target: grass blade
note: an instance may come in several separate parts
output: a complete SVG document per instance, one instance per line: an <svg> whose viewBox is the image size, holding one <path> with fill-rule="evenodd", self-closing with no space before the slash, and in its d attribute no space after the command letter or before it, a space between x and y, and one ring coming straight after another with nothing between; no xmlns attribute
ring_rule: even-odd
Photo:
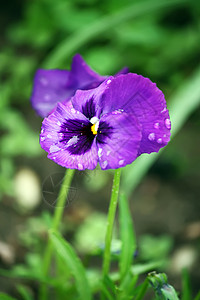
<svg viewBox="0 0 200 300"><path fill-rule="evenodd" d="M190 282L189 277L188 271L185 269L183 269L182 274L182 300L190 300L192 299L191 290Z"/></svg>
<svg viewBox="0 0 200 300"><path fill-rule="evenodd" d="M83 300L88 299L86 300L90 300L92 299L90 287L87 279L83 265L71 246L58 234L52 231L50 231L50 238L54 247L54 248L57 253L61 258L68 269L70 270L74 277L76 281L76 287L78 291L79 295L79 299Z"/></svg>

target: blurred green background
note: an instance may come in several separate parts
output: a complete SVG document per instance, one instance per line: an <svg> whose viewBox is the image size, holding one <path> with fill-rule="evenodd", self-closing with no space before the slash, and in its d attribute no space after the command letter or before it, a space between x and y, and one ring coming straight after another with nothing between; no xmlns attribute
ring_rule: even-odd
<svg viewBox="0 0 200 300"><path fill-rule="evenodd" d="M37 0L2 2L0 13L0 169L0 268L10 270L14 265L27 263L36 268L38 253L42 252L54 205L52 200L44 192L52 191L51 178L56 181L57 186L53 190L53 197L56 193L65 170L46 158L46 153L40 149L39 134L42 121L31 108L30 98L34 74L38 68L69 68L73 54L80 53L84 59L94 70L103 75L114 74L122 67L128 66L130 71L151 78L164 93L167 101L173 111L174 122L171 127L178 132L176 136L154 163L145 163L144 171L138 166L139 172L138 177L132 172L134 164L123 173L124 187L128 192L142 259L170 256L166 269L172 282L177 289L181 287L180 274L183 267L188 267L193 289L197 291L200 280L199 268L200 264L200 204L199 200L200 164L199 154L200 144L199 136L200 112L198 105L200 98L200 1L132 0L76 0L72 1L62 0ZM63 231L65 235L82 255L90 251L95 243L103 243L103 233L112 180L112 172L103 172L98 169L93 172L77 172L72 187L65 213L63 225ZM1 277L0 290L16 294L15 280ZM175 101L179 102L180 110L173 105ZM181 123L175 128L178 118ZM84 245L92 245L89 249ZM36 289L34 284L31 289Z"/></svg>

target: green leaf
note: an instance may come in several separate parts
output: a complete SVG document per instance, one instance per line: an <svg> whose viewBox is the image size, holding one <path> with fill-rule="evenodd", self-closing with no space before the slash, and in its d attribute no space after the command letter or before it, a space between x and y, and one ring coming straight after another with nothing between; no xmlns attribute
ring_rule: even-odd
<svg viewBox="0 0 200 300"><path fill-rule="evenodd" d="M164 268L162 267L165 266L166 262L166 260L159 260L157 261L139 264L136 264L131 267L131 270L132 274L137 275L143 274L150 271L160 268Z"/></svg>
<svg viewBox="0 0 200 300"><path fill-rule="evenodd" d="M23 299L24 300L33 300L33 296L32 296L29 288L23 285L18 285L17 288L18 291L21 295Z"/></svg>
<svg viewBox="0 0 200 300"><path fill-rule="evenodd" d="M200 300L200 290L194 299L195 300Z"/></svg>
<svg viewBox="0 0 200 300"><path fill-rule="evenodd" d="M104 276L102 284L101 289L104 295L105 295L107 299L111 300L115 300L116 298L116 287L114 283L110 277L108 276Z"/></svg>
<svg viewBox="0 0 200 300"><path fill-rule="evenodd" d="M145 279L145 280L137 289L137 293L135 298L133 299L136 300L142 300L148 289L149 285L147 279Z"/></svg>
<svg viewBox="0 0 200 300"><path fill-rule="evenodd" d="M121 282L125 276L130 270L131 265L133 260L135 249L136 251L136 241L135 234L133 228L133 224L130 211L128 205L127 199L125 195L121 193L119 204L120 224L120 236L122 243L120 259L120 272Z"/></svg>
<svg viewBox="0 0 200 300"><path fill-rule="evenodd" d="M123 280L123 281L120 286L118 295L117 299L122 300L132 299L135 294L137 289L135 287L138 280L138 275L133 275L133 274L129 272L125 277Z"/></svg>
<svg viewBox="0 0 200 300"><path fill-rule="evenodd" d="M17 300L17 299L7 295L3 293L0 293L0 300Z"/></svg>
<svg viewBox="0 0 200 300"><path fill-rule="evenodd" d="M56 252L62 259L67 268L70 269L76 281L76 287L79 293L79 297L83 300L87 299L88 300L92 299L90 287L88 282L84 268L80 260L77 256L72 247L58 234L53 231L50 231L50 238L52 242Z"/></svg>
<svg viewBox="0 0 200 300"><path fill-rule="evenodd" d="M182 274L182 298L180 299L185 300L190 300L192 299L191 290L190 282L189 277L188 271L185 269L183 269Z"/></svg>

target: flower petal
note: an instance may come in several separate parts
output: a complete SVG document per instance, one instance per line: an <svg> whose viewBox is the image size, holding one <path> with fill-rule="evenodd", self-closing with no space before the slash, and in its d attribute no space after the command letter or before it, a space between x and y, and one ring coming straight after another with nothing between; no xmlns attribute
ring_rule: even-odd
<svg viewBox="0 0 200 300"><path fill-rule="evenodd" d="M31 98L32 106L40 116L44 117L48 115L54 108L58 102L58 101L62 101L72 96L72 90L66 89L66 85L69 77L69 71L61 70L47 70L39 69L36 73L34 80L33 90Z"/></svg>
<svg viewBox="0 0 200 300"><path fill-rule="evenodd" d="M170 138L170 128L171 130L169 115L168 111L166 107L166 102L162 91L157 88L156 84L150 81L149 79L139 75L130 73L125 75L121 75L115 78L112 78L109 87L104 94L103 101L100 106L104 107L103 112L106 113L110 112L116 109L124 109L124 111L131 112L136 116L142 126L142 138L138 154L146 153L157 152L169 142Z"/></svg>
<svg viewBox="0 0 200 300"><path fill-rule="evenodd" d="M126 166L126 165L131 163L137 158L139 145L141 140L141 127L136 117L132 114L125 113L120 111L114 111L111 113L109 113L103 116L102 117L99 124L99 128L97 137L97 141L99 161L100 165L102 169L114 169Z"/></svg>
<svg viewBox="0 0 200 300"><path fill-rule="evenodd" d="M49 117L45 118L42 125L42 129L40 137L40 143L42 148L48 152L48 157L60 165L67 168L75 168L80 170L89 169L93 169L97 166L98 159L96 142L91 130L91 125L87 118L83 114L71 107L71 105L65 106L59 103L55 112L49 115Z"/></svg>
<svg viewBox="0 0 200 300"><path fill-rule="evenodd" d="M109 76L101 76L95 72L88 66L80 55L76 54L73 58L71 67L71 71L59 70L57 69L53 70L49 70L39 69L36 73L34 80L33 89L31 98L32 106L40 116L45 117L50 113L54 111L57 103L59 102L68 101L75 93L78 89L82 90L86 90L90 89L95 88ZM129 69L125 68L115 75L127 73Z"/></svg>
<svg viewBox="0 0 200 300"><path fill-rule="evenodd" d="M70 75L69 82L69 86L73 86L75 85L77 89L85 90L88 89L95 88L109 76L102 76L92 70L86 63L83 59L80 54L76 54L73 58Z"/></svg>
<svg viewBox="0 0 200 300"><path fill-rule="evenodd" d="M72 103L75 109L81 112L89 119L93 117L97 117L99 118L102 112L103 108L101 105L102 101L103 102L102 98L111 81L112 77L112 76L107 79L99 86L96 88L89 90L78 90L75 95L75 96L71 98Z"/></svg>

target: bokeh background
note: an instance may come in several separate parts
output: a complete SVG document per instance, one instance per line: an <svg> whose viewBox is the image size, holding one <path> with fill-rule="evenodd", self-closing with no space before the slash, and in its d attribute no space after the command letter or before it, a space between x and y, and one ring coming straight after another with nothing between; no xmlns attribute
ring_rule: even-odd
<svg viewBox="0 0 200 300"><path fill-rule="evenodd" d="M54 209L56 196L65 170L46 158L46 153L40 149L39 136L42 119L36 115L29 103L34 75L38 68L54 68L69 69L73 55L79 53L94 70L103 75L114 74L122 67L128 66L131 71L150 78L164 92L175 121L172 125L175 131L173 139L163 152L149 163L136 162L138 174L133 172L134 164L123 171L123 186L128 194L138 242L138 254L143 261L165 259L165 265L160 269L167 272L170 282L180 291L181 280L189 275L194 295L200 286L200 196L199 189L200 177L199 140L200 110L198 105L200 98L200 1L130 0L76 0L72 1L62 0L18 0L2 3L0 13L0 176L0 290L18 296L23 283L37 299L37 283L29 280L29 274L37 273ZM106 217L112 181L112 172L103 172L98 169L92 172L77 172L70 191L63 221L63 234L74 246L79 254L87 259L96 245L103 243ZM99 266L100 261L94 254L90 264ZM20 279L20 272L25 272L26 281ZM186 267L188 272L181 278L182 269ZM174 104L177 100L181 109L177 110ZM176 120L181 119L181 124L176 129Z"/></svg>

